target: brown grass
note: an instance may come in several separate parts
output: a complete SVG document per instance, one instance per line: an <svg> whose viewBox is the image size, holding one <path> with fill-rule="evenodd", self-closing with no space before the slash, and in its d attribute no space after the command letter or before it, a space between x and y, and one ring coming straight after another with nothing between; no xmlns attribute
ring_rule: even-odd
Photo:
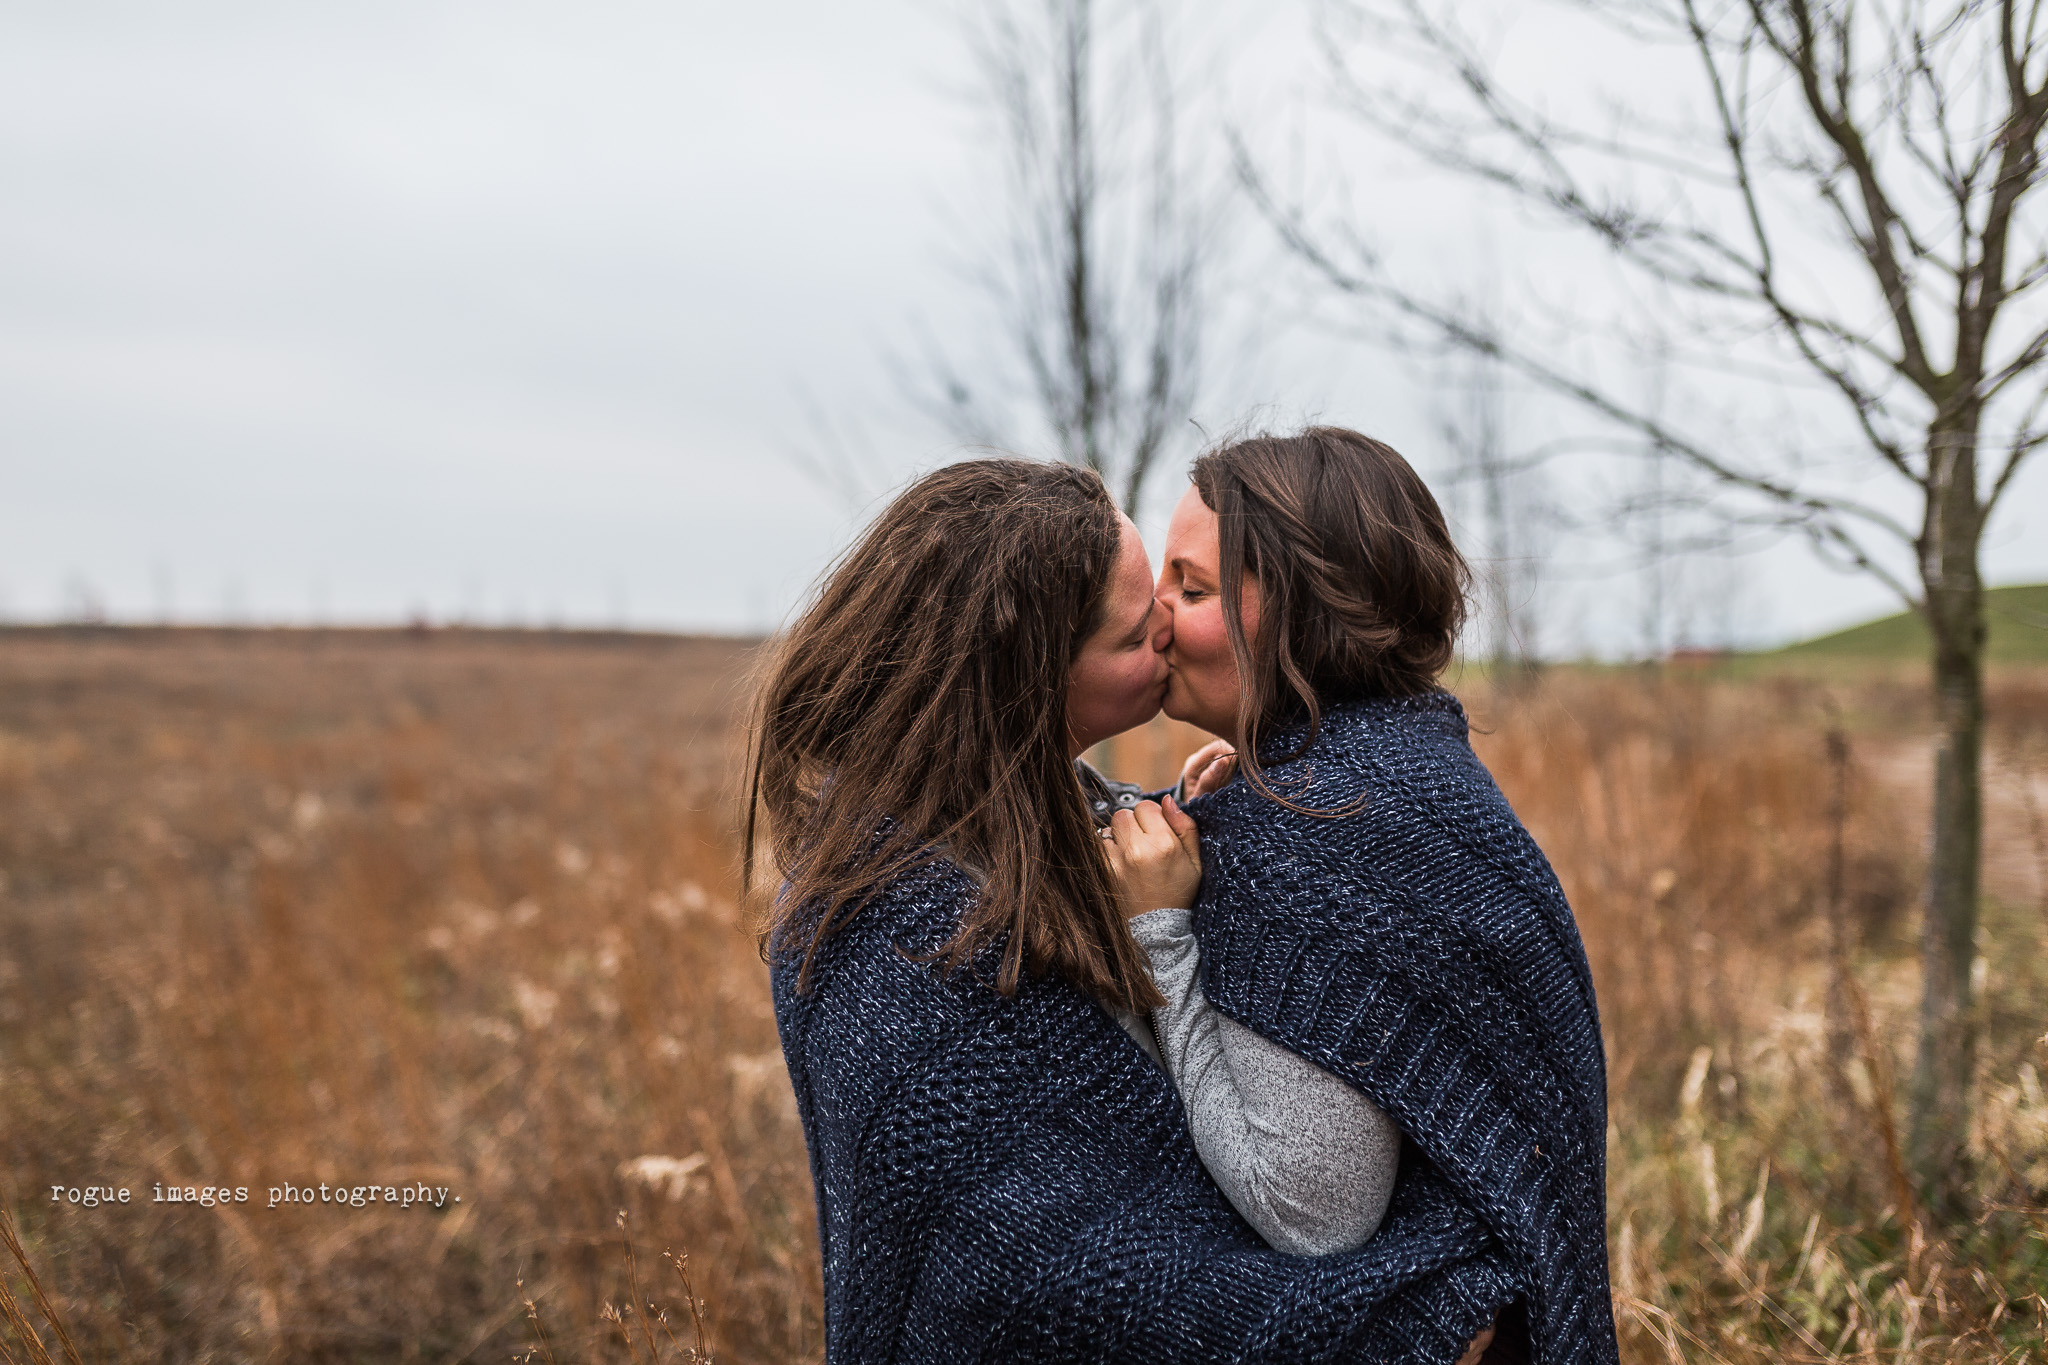
<svg viewBox="0 0 2048 1365"><path fill-rule="evenodd" d="M758 959L735 904L730 775L744 650L721 642L444 635L15 632L0 638L0 1163L9 1208L57 1316L87 1359L689 1360L694 1349L735 1364L816 1359L822 1335L808 1175ZM1707 682L1566 673L1510 696L1467 685L1483 755L1558 867L1584 928L1606 1015L1613 1081L1612 1215L1628 1360L2048 1360L2048 1101L2042 1097L2048 916L2025 844L2033 753L2048 753L2048 687L2037 673L2000 680L1994 771L2020 773L1995 815L1975 1173L1977 1221L1939 1230L1916 1219L1891 1163L1915 990L1911 948L1920 840L1912 761L1925 727L1910 689L1814 681ZM284 1184L448 1186L444 1208L265 1204ZM1195 736L1163 723L1115 746L1123 775L1166 777ZM22 1307L0 1348L26 1360L42 1309L0 1275L0 1297ZM247 1203L154 1203L156 1185L247 1187ZM49 1197L51 1185L129 1187L131 1204L91 1207ZM1844 716L1846 817L1835 821L1827 731ZM689 1254L688 1288L663 1253Z"/></svg>

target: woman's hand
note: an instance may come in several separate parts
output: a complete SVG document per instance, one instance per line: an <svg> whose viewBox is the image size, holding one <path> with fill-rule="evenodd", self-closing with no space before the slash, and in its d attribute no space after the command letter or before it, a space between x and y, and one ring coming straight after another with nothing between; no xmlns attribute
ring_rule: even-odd
<svg viewBox="0 0 2048 1365"><path fill-rule="evenodd" d="M1197 825L1168 795L1164 807L1149 800L1115 814L1104 833L1108 854L1121 890L1126 918L1161 908L1192 908L1201 877L1201 863Z"/></svg>
<svg viewBox="0 0 2048 1365"><path fill-rule="evenodd" d="M1201 747L1186 760L1182 771L1180 790L1184 799L1191 800L1216 790L1228 782L1235 773L1236 753L1228 741L1217 739Z"/></svg>

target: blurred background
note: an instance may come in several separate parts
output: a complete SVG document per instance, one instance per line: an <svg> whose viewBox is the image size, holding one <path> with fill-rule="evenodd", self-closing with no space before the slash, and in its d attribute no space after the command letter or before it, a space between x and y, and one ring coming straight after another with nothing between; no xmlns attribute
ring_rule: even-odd
<svg viewBox="0 0 2048 1365"><path fill-rule="evenodd" d="M816 1361L824 1338L809 1171L738 874L745 708L774 631L894 489L939 463L991 448L1093 464L1157 549L1192 455L1233 433L1330 421L1387 439L1430 481L1475 569L1471 624L1452 674L1482 757L1555 865L1578 916L1602 1001L1610 1076L1610 1253L1627 1362L2048 1362L2048 462L2048 198L2048 41L2027 4L1672 0L872 0L868 3L0 3L0 1213L0 1359ZM447 1185L445 1209L267 1207L273 1185ZM1116 776L1164 783L1204 735L1160 719L1092 755ZM252 1202L186 1204L156 1190L246 1186Z"/></svg>
<svg viewBox="0 0 2048 1365"><path fill-rule="evenodd" d="M0 387L0 613L15 621L564 625L757 633L779 621L886 491L977 439L1046 455L1060 450L1020 340L1053 298L1057 54L1046 15L886 0L867 5L482 4L8 6L0 62ZM1478 183L1358 96L1431 88L1398 43L1363 29L1342 5L1100 5L1090 12L1087 257L1104 358L1141 392L1164 279L1180 271L1165 338L1177 357L1161 450L1136 506L1155 533L1205 432L1325 419L1386 438L1439 483L1476 552L1505 549L1532 648L1552 658L1785 642L1897 608L1881 584L1831 572L1770 527L1699 521L1692 473L1508 368L1481 365L1379 300L1346 295L1287 245L1243 185L1249 170L1351 265L1362 248L1400 285L1490 319L1539 350L1565 348L1624 396L1728 447L1852 490L1873 483L1854 423L1805 373L1771 372L1771 345L1674 294L1645 297L1640 271L1542 206ZM1622 103L1676 131L1708 118L1688 52L1631 40L1585 14L1476 3L1451 13L1542 116L1615 128ZM1991 582L2048 580L2048 477L2036 465L2009 491L1984 543ZM1505 546L1489 536L1470 445L1488 423L1502 459L1536 462L1509 492ZM1005 66L1034 79L1031 131L1006 106ZM1657 212L1676 203L1654 160L1629 172ZM1793 268L1830 290L1839 254L1809 250ZM1824 205L1793 205L1797 232L1827 231Z"/></svg>

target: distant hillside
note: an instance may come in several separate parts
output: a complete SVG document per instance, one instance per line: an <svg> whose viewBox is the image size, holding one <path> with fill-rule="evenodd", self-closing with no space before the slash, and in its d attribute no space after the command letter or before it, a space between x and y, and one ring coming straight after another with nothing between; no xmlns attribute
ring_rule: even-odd
<svg viewBox="0 0 2048 1365"><path fill-rule="evenodd" d="M2048 662L2048 583L1989 589L1986 594L1986 614L1989 631L1988 657L1991 662ZM1930 648L1927 627L1917 614L1901 613L1776 650L1779 656L1925 660Z"/></svg>

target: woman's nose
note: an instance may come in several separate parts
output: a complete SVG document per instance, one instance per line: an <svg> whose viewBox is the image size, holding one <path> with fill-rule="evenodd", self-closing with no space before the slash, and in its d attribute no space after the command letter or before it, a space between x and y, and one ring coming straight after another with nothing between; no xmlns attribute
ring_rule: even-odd
<svg viewBox="0 0 2048 1365"><path fill-rule="evenodd" d="M1173 614L1171 608L1159 598L1155 597L1152 610L1150 643L1155 652L1163 652L1172 644L1173 632Z"/></svg>

